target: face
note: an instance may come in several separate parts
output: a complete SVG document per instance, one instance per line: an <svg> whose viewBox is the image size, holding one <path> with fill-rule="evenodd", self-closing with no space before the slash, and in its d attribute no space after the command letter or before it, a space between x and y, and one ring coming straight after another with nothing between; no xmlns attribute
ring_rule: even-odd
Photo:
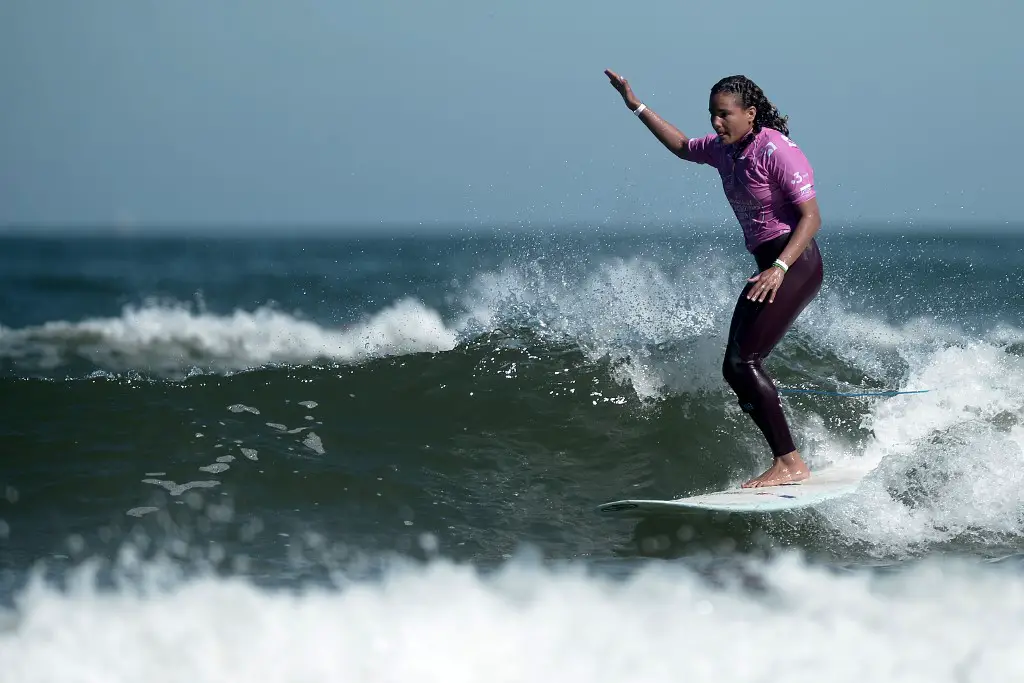
<svg viewBox="0 0 1024 683"><path fill-rule="evenodd" d="M752 130L756 112L755 107L742 108L737 95L730 93L716 93L710 98L709 109L712 125L723 144L733 144L741 139Z"/></svg>

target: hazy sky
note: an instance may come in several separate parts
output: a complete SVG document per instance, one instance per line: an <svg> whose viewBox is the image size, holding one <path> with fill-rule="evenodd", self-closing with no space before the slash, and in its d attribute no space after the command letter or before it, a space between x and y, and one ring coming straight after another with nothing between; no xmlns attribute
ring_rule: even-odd
<svg viewBox="0 0 1024 683"><path fill-rule="evenodd" d="M707 134L707 90L721 76L742 72L755 80L790 119L791 133L813 163L825 222L1019 222L1016 199L1024 154L1019 121L1024 111L1024 3L1019 0L911 0L724 2L569 0L320 0L1 0L0 10L0 225L17 225L381 224L546 224L732 219L715 171L671 157L622 104L601 71L607 66L625 75L644 102L690 135Z"/></svg>

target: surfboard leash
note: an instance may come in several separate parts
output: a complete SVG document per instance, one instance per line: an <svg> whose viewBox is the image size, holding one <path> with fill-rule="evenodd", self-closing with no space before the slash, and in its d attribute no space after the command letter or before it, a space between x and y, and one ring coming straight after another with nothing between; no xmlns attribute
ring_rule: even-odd
<svg viewBox="0 0 1024 683"><path fill-rule="evenodd" d="M874 392L852 392L848 393L817 390L785 388L779 387L776 390L781 394L807 394L831 396L842 397L878 397L876 396L890 397L898 395L927 393L931 390L890 391Z"/></svg>

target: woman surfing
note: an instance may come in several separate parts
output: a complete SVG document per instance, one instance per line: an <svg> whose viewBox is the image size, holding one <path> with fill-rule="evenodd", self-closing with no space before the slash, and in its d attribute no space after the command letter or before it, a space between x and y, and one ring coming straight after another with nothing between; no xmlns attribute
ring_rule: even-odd
<svg viewBox="0 0 1024 683"><path fill-rule="evenodd" d="M715 167L721 176L724 191L743 230L746 248L754 256L759 272L747 281L734 308L723 365L723 374L743 409L760 429L771 449L775 460L765 472L745 483L743 487L758 487L800 482L810 477L809 469L795 446L774 384L762 363L802 311L820 290L823 274L821 257L814 238L821 224L814 186L813 169L804 155L788 135L787 117L783 117L755 83L741 74L722 79L710 90L709 111L714 134L691 139L638 100L626 79L607 69L605 73L630 109L670 152L682 159Z"/></svg>

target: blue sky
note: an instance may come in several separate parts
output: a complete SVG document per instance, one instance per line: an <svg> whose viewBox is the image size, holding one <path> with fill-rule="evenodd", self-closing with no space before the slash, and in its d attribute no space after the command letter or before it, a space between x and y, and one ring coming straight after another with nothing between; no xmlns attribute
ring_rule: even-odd
<svg viewBox="0 0 1024 683"><path fill-rule="evenodd" d="M1023 148L1017 121L1024 110L1024 52L1018 42L1024 4L1015 0L868 0L854 4L801 1L708 3L521 0L499 3L475 0L329 2L325 0L96 0L66 3L8 0L0 4L0 85L4 110L0 134L0 225L153 227L285 225L545 225L733 221L713 170L676 160L629 114L601 71L609 67L626 76L646 103L691 136L708 133L707 90L721 76L742 72L754 79L790 118L791 133L813 163L825 223L1019 223L1015 194Z"/></svg>

